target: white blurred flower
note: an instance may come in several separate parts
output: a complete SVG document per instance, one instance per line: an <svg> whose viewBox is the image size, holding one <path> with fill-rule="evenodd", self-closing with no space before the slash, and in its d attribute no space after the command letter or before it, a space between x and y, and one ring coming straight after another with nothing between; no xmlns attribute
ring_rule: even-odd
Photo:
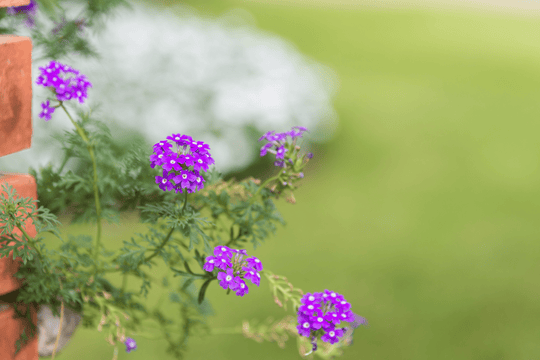
<svg viewBox="0 0 540 360"><path fill-rule="evenodd" d="M162 10L134 3L133 10L120 8L106 24L106 29L96 34L86 33L94 47L103 56L101 60L91 60L74 57L74 62L59 60L84 73L93 85L83 106L77 102L76 106L86 110L98 103L103 104L98 114L103 114L102 120L111 128L113 136L123 136L114 132L113 121L126 128L139 130L152 145L173 133L184 133L209 144L218 170L224 173L246 167L258 157L258 137L269 130L288 131L294 125L306 126L310 131L305 137L314 142L326 142L332 137L337 125L337 116L331 102L337 86L337 78L332 70L303 56L290 44L278 37L258 30L245 12L235 10L218 19L211 20L201 18L184 6ZM47 65L48 61L33 62L33 117L34 131L32 148L0 159L0 168L4 171L27 172L29 166L46 165L49 161L59 165L61 161L58 142L50 137L51 133L73 128L62 109L56 110L51 120L46 122L39 118L40 105L50 93L35 82L39 73L38 67ZM261 133L249 138L244 130L249 124ZM67 12L70 19L80 13L83 8L72 8Z"/></svg>

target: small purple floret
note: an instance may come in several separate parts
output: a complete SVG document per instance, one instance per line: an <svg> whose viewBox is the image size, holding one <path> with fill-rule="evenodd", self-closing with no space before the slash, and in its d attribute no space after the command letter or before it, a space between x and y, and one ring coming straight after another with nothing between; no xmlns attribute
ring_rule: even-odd
<svg viewBox="0 0 540 360"><path fill-rule="evenodd" d="M128 353L132 351L132 350L136 350L137 346L135 340L131 338L127 338L125 342L126 348L126 352Z"/></svg>

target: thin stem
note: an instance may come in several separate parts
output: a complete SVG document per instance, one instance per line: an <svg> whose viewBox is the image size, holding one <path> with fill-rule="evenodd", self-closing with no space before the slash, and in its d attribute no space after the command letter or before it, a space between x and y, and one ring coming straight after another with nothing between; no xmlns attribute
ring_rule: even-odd
<svg viewBox="0 0 540 360"><path fill-rule="evenodd" d="M93 145L90 142L84 131L73 119L61 101L60 106L64 109L70 120L76 128L77 131L83 140L87 144L87 148L89 152L93 166L93 187L96 207L97 221L97 229L96 242L94 254L93 258L94 260L94 272L97 276L98 266L98 262L99 252L101 240L101 211L99 198L97 170L97 165L93 149Z"/></svg>
<svg viewBox="0 0 540 360"><path fill-rule="evenodd" d="M183 216L187 203L187 189L185 189L184 205L182 210L182 214Z"/></svg>
<svg viewBox="0 0 540 360"><path fill-rule="evenodd" d="M279 178L281 174L281 172L275 176L268 179L262 184L253 196L250 201L250 205L253 204L256 198L256 197L263 188L269 183Z"/></svg>
<svg viewBox="0 0 540 360"><path fill-rule="evenodd" d="M174 228L171 228L170 231L160 245L154 250L153 254L147 257L143 262L144 263L148 262L150 260L158 254L159 252L165 245L168 241L172 234L174 230Z"/></svg>
<svg viewBox="0 0 540 360"><path fill-rule="evenodd" d="M242 327L236 327L232 328L219 328L211 329L209 334L212 335L235 334L242 334ZM160 334L158 335L147 333L149 332L135 332L131 334L131 335L139 337L143 337L149 339L161 339L164 337ZM166 330L171 334L174 335L181 335L181 333L179 332L174 331L170 330Z"/></svg>
<svg viewBox="0 0 540 360"><path fill-rule="evenodd" d="M37 253L39 258L39 259L43 261L43 258L41 253L38 249L35 243L24 229L24 228L17 223L16 225L18 229L19 229L26 239L27 241Z"/></svg>

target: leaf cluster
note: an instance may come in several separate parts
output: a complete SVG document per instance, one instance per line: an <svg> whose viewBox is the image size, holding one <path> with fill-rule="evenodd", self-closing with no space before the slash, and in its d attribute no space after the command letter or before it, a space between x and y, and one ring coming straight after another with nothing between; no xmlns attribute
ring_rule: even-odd
<svg viewBox="0 0 540 360"><path fill-rule="evenodd" d="M148 165L152 147L141 138L128 138L122 143L113 138L109 129L103 122L95 119L91 112L85 113L78 111L80 119L78 123L88 136L90 143L94 146L98 176L98 187L102 213L100 217L117 224L120 212L134 210L140 205L154 204L169 201L174 197L169 193L165 193L155 186L155 176L160 173ZM73 217L71 221L75 223L96 222L97 218L93 188L92 163L86 144L75 129L54 136L62 148L63 156L62 166L56 168L51 164L38 169L30 168L29 173L36 178L39 201L55 214L70 213ZM73 165L73 170L64 171L66 164L71 161Z"/></svg>

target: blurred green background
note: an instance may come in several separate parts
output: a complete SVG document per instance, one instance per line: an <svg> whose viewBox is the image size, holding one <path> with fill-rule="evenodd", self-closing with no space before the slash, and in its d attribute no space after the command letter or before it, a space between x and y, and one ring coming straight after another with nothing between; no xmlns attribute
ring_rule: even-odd
<svg viewBox="0 0 540 360"><path fill-rule="evenodd" d="M280 200L277 205L288 224L255 251L248 246L249 253L261 258L266 269L288 277L292 284L308 292L334 289L352 303L352 311L368 319L370 328L357 328L353 347L346 349L343 359L540 359L540 305L539 180L540 48L538 19L509 14L415 9L386 10L381 8L335 9L330 7L290 6L260 2L187 0L205 16L218 15L233 8L243 8L253 15L259 27L291 41L301 52L336 70L341 82L335 104L340 123L338 134L332 143L315 149L313 161L308 164L304 184L296 193L297 205ZM288 314L274 304L266 280L257 288L253 285L246 297L228 296L214 283L206 293L217 314L209 320L212 327L237 327L246 319L280 318ZM290 341L284 351L274 343L259 344L240 335L216 335L192 340L188 359L299 359L295 341ZM57 359L109 359L113 350L97 331L80 329ZM128 355L121 346L118 359L172 359L164 350L166 342L137 338L138 349ZM105 241L115 248L145 227L137 224L137 214L127 214L124 226L104 225ZM75 225L64 228L64 235L93 231L92 226ZM154 1L155 7L172 5L175 1ZM252 168L250 174L262 175L266 169ZM149 297L153 305L160 291Z"/></svg>

